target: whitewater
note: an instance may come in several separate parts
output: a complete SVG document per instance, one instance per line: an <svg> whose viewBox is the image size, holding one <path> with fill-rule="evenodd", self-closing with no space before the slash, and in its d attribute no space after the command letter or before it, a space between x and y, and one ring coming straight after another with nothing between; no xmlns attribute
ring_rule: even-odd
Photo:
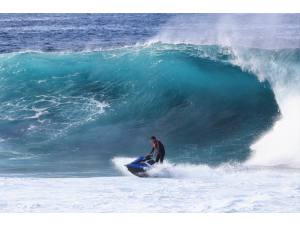
<svg viewBox="0 0 300 225"><path fill-rule="evenodd" d="M159 14L121 15L114 14L76 15L59 14L55 15L4 15L0 16L1 28L5 35L0 36L0 191L5 194L0 196L0 212L299 212L300 208L300 63L300 16L296 14L273 14L267 15L227 14L163 15ZM149 171L150 178L138 178L129 173L124 166L137 156L146 154L149 149L148 137L155 134L166 144L167 162Z"/></svg>
<svg viewBox="0 0 300 225"><path fill-rule="evenodd" d="M194 167L189 165L175 169L174 176L169 177L142 179L130 176L114 177L72 178L0 178L1 191L6 193L1 196L1 212L229 212L299 212L300 208L299 200L300 193L299 171L270 169L256 169L220 168L215 170L199 166ZM193 172L196 177L191 177ZM186 177L187 172L189 177Z"/></svg>

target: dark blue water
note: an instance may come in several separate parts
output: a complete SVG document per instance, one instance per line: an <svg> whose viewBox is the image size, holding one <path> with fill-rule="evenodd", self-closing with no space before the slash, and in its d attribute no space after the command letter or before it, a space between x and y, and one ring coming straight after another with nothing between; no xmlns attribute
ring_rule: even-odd
<svg viewBox="0 0 300 225"><path fill-rule="evenodd" d="M0 52L11 52L23 50L58 51L68 50L78 51L112 47L136 44L138 42L143 42L154 35L159 31L161 25L165 24L168 19L175 15L161 14L0 14Z"/></svg>
<svg viewBox="0 0 300 225"><path fill-rule="evenodd" d="M134 156L147 153L150 149L148 137L157 135L166 145L168 159L175 162L201 163L215 165L226 162L243 162L249 155L249 147L253 141L270 128L279 114L273 91L268 81L260 82L254 74L230 63L233 56L222 47L214 45L170 44L159 43L143 45L147 40L159 33L163 27L177 15L157 14L73 14L1 14L0 19L0 96L0 172L12 174L21 173L40 174L111 175L116 173L111 164L111 159L117 156ZM201 18L210 21L212 15L202 15Z"/></svg>

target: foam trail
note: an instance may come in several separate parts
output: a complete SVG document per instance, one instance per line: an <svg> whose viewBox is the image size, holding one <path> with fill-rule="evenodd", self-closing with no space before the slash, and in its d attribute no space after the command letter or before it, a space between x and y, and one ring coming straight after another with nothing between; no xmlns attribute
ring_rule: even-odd
<svg viewBox="0 0 300 225"><path fill-rule="evenodd" d="M187 164L189 163L183 164L174 164L166 160L162 165L157 164L155 167L148 172L151 177L172 178L198 178L203 176L203 174L207 174L208 171L212 169L205 165Z"/></svg>
<svg viewBox="0 0 300 225"><path fill-rule="evenodd" d="M165 160L163 164L155 164L153 168L147 172L150 177L163 178L204 178L208 176L212 176L212 174L219 174L231 172L236 172L240 169L247 169L240 164L236 165L230 164L223 164L217 167L213 168L206 165L185 163L175 164L167 160ZM133 176L127 169L124 165L131 162L136 158L122 157L115 157L111 160L117 170L121 172L122 175L129 176Z"/></svg>
<svg viewBox="0 0 300 225"><path fill-rule="evenodd" d="M197 177L197 175L202 174L203 170L207 171L210 168L204 165L181 164L176 165L166 160L165 160L164 164L160 165L161 164L156 164L153 169L152 169L147 173L152 177L182 177L180 178L187 177ZM129 163L136 159L135 158L127 157L115 157L111 160L117 170L121 172L122 175L129 176L133 176L127 169L124 165Z"/></svg>

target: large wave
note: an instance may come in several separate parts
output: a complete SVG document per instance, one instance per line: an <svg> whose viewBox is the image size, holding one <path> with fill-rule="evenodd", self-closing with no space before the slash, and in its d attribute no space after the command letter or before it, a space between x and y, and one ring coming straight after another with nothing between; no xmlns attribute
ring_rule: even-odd
<svg viewBox="0 0 300 225"><path fill-rule="evenodd" d="M139 46L91 52L61 53L29 52L2 54L0 60L0 74L1 118L0 135L1 139L2 171L41 171L61 172L66 171L99 171L109 175L110 159L118 155L131 155L144 154L148 148L148 137L154 134L161 138L167 146L169 159L176 161L215 164L231 161L243 161L248 157L250 144L273 123L278 111L273 93L268 82L261 82L252 74L231 63L233 55L228 49L215 46L153 44L149 46Z"/></svg>
<svg viewBox="0 0 300 225"><path fill-rule="evenodd" d="M227 162L245 162L250 165L282 165L292 167L299 167L299 144L300 122L298 116L300 111L299 74L300 44L299 15L213 15L175 15L163 26L158 34L146 42L132 46L93 51L73 52L19 52L0 54L0 138L1 172L81 172L108 175L114 174L110 160L118 156L134 156L146 153L148 148L148 136L155 135L162 139L167 148L167 158L172 162L217 165Z"/></svg>

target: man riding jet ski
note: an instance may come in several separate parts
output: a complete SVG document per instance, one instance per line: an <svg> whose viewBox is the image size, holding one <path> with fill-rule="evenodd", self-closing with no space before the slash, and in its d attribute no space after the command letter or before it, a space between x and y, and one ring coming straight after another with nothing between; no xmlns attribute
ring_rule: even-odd
<svg viewBox="0 0 300 225"><path fill-rule="evenodd" d="M132 173L137 176L142 177L146 177L148 176L147 171L152 168L154 164L159 162L163 163L164 158L165 154L165 150L164 146L156 137L152 136L150 139L152 145L152 149L150 153L146 156L142 156L138 158L129 164L125 165L131 173ZM153 156L155 152L156 156L156 160L154 162Z"/></svg>

